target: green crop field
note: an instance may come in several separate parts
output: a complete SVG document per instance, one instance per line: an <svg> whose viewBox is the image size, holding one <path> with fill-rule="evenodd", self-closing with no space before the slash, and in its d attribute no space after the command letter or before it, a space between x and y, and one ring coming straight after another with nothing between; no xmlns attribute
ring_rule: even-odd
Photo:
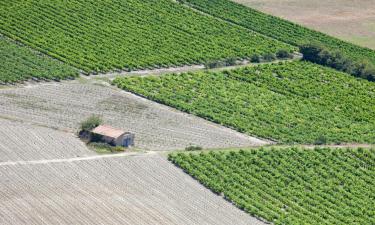
<svg viewBox="0 0 375 225"><path fill-rule="evenodd" d="M17 1L6 0L0 2L0 32L31 47L87 72L104 72L119 69L125 69L129 70L201 63L211 60L223 59L231 57L249 57L256 53L275 52L280 49L293 50L294 47L250 31L239 26L235 26L200 13L196 12L170 0L149 1L135 0L122 1L118 0L99 1L93 0L73 0L69 1L57 0L21 0Z"/></svg>
<svg viewBox="0 0 375 225"><path fill-rule="evenodd" d="M289 44L296 45L308 41L314 41L323 43L327 47L332 50L336 50L341 52L352 59L361 61L366 60L375 65L375 51L368 48L358 46L338 39L293 23L261 12L239 4L228 0L178 0L181 2L187 3L194 8L222 19L239 25L276 39Z"/></svg>
<svg viewBox="0 0 375 225"><path fill-rule="evenodd" d="M244 150L228 152L190 153L176 153L169 156L171 161L216 193L222 194L240 208L251 214L264 219L276 225L291 224L301 224L312 225L321 224L370 225L375 224L375 166L375 150L363 149L331 149L327 148L310 150L291 148L287 149L272 149Z"/></svg>
<svg viewBox="0 0 375 225"><path fill-rule="evenodd" d="M121 88L144 96L148 98L227 126L245 133L265 138L270 138L283 143L338 143L342 142L375 143L375 87L374 83L352 77L347 74L307 62L296 61L292 62L263 65L220 72L203 72L166 75L158 77L128 77L118 78L113 82Z"/></svg>
<svg viewBox="0 0 375 225"><path fill-rule="evenodd" d="M0 35L0 60L1 64L0 69L0 83L11 83L31 79L29 78L44 79L63 79L75 77L78 75L78 71L71 67L62 63L45 56L39 54L32 50L27 47L19 45L8 39Z"/></svg>

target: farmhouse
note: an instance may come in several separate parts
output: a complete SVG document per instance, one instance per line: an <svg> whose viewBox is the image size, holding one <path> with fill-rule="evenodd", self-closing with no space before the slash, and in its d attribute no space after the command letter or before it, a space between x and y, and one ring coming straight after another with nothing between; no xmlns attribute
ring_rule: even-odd
<svg viewBox="0 0 375 225"><path fill-rule="evenodd" d="M121 130L113 128L107 125L99 125L98 127L94 128L91 132L91 134L92 138L96 139L100 139L100 140L112 145L119 146L129 147L134 146L134 141L135 135L129 132L125 132Z"/></svg>

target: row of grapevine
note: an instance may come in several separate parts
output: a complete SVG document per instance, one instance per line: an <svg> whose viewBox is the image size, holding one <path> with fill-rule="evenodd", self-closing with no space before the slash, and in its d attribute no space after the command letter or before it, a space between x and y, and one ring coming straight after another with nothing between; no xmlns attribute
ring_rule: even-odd
<svg viewBox="0 0 375 225"><path fill-rule="evenodd" d="M308 150L293 148L286 149L272 149L244 150L227 152L191 153L181 153L168 155L170 160L217 194L222 194L240 208L255 216L262 218L277 225L286 224L292 225L296 224L354 224L363 225L375 223L374 204L375 194L375 150L365 149L331 149L327 148Z"/></svg>
<svg viewBox="0 0 375 225"><path fill-rule="evenodd" d="M235 26L189 9L169 0L152 1L132 0L125 1L117 0L102 1L90 0L75 0L69 1L57 0L22 0L18 1L6 0L0 2L0 32L10 37L86 72L102 72L120 69L130 70L173 66L202 63L208 61L234 57L243 58L249 57L255 54L274 53L280 49L295 50L292 46L272 39L238 26Z"/></svg>
<svg viewBox="0 0 375 225"><path fill-rule="evenodd" d="M333 143L346 142L375 143L375 86L370 82L353 78L344 73L310 63L300 61L247 67L234 70L219 72L204 72L164 75L160 77L135 77L117 78L114 82L118 87L144 96L151 99L229 127L245 133L266 138L270 138L285 143L309 143L326 142Z"/></svg>
<svg viewBox="0 0 375 225"><path fill-rule="evenodd" d="M75 69L62 63L45 56L39 54L33 51L25 46L19 45L4 37L0 35L0 60L1 64L0 69L0 83L12 83L27 80L32 78L41 79L53 79L57 80L71 78L78 76L78 71Z"/></svg>
<svg viewBox="0 0 375 225"><path fill-rule="evenodd" d="M338 39L293 23L261 12L247 7L229 0L178 0L181 2L186 3L195 8L204 12L239 25L284 42L294 45L298 45L304 42L309 41L320 42L330 49L340 51L350 58L356 60L366 60L375 65L375 51L370 49L358 46Z"/></svg>

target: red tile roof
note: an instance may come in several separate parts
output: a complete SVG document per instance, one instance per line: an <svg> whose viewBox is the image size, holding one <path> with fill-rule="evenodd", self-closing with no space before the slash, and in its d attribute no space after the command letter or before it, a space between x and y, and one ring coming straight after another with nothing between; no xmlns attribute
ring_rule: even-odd
<svg viewBox="0 0 375 225"><path fill-rule="evenodd" d="M101 125L92 130L92 133L100 134L101 135L114 138L117 138L126 132L123 131L118 129L116 129L106 125Z"/></svg>

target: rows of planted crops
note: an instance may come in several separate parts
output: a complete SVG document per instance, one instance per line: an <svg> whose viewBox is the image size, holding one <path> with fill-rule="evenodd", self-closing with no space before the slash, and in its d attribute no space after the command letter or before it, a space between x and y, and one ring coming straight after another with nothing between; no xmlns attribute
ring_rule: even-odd
<svg viewBox="0 0 375 225"><path fill-rule="evenodd" d="M375 51L370 49L358 46L338 39L293 23L261 12L229 0L178 0L181 2L187 3L191 6L202 11L231 22L274 38L283 42L294 45L298 45L307 41L320 42L330 49L340 51L352 59L361 61L366 60L375 65Z"/></svg>
<svg viewBox="0 0 375 225"><path fill-rule="evenodd" d="M180 65L201 63L206 61L234 57L249 57L254 54L273 53L280 49L294 49L289 45L285 44L238 26L235 26L189 9L170 0L149 1L137 0L110 0L106 1L86 0L73 0L69 1L57 0L22 0L18 1L6 0L0 2L0 32L14 39L22 42L38 50L87 72L102 72L117 69L126 69L130 70L154 67L166 67Z"/></svg>
<svg viewBox="0 0 375 225"><path fill-rule="evenodd" d="M0 69L0 83L12 83L20 81L27 80L32 78L41 79L65 79L75 77L78 75L78 71L71 67L62 63L45 56L39 54L32 50L27 47L19 45L8 39L0 35L0 60L1 64Z"/></svg>
<svg viewBox="0 0 375 225"><path fill-rule="evenodd" d="M118 78L113 82L121 88L144 96L148 98L227 126L248 134L276 140L285 143L340 143L344 142L375 143L375 86L371 82L356 79L344 73L306 62L298 61L292 62L263 65L220 72L203 72L165 75L158 77L128 77Z"/></svg>
<svg viewBox="0 0 375 225"><path fill-rule="evenodd" d="M375 200L375 150L363 149L305 149L290 148L286 149L274 149L242 150L235 152L183 153L169 155L170 160L216 193L222 194L240 208L251 214L264 219L276 225L287 224L356 224L366 225L375 224L374 204Z"/></svg>

